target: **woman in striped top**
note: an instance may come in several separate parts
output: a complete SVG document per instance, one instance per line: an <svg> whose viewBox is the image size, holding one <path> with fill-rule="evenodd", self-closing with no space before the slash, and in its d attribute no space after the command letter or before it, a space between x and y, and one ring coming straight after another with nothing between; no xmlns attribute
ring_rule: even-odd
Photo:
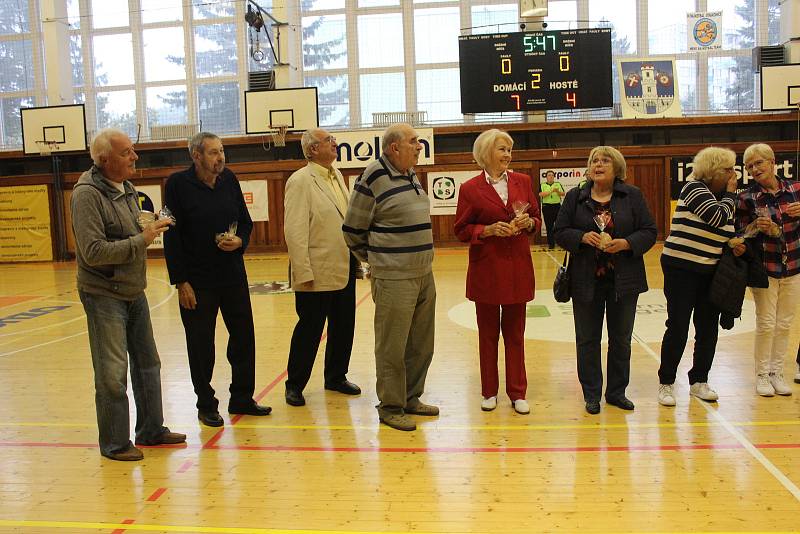
<svg viewBox="0 0 800 534"><path fill-rule="evenodd" d="M756 315L755 360L756 370L756 391L761 396L791 395L792 391L785 381L783 375L783 365L787 353L790 334L800 293L800 198L800 183L780 178L776 175L775 154L767 144L754 144L746 149L743 158L745 168L754 180L747 189L739 194L736 212L737 229L742 231L753 222L759 231L756 241L763 254L762 261L769 278L769 288L751 288L755 303Z"/></svg>
<svg viewBox="0 0 800 534"><path fill-rule="evenodd" d="M689 372L690 394L705 401L712 402L718 399L717 393L708 386L708 376L716 348L720 312L709 300L709 286L724 246L734 235L733 216L735 208L737 177L734 167L736 157L733 151L717 147L709 147L702 150L694 157L692 177L681 190L668 237L660 259L664 278L664 292L667 302L666 331L662 342L658 400L662 406L675 406L675 400L673 387L678 366L688 340L689 320L693 321L695 332L693 367ZM743 244L733 250L738 257L746 250Z"/></svg>

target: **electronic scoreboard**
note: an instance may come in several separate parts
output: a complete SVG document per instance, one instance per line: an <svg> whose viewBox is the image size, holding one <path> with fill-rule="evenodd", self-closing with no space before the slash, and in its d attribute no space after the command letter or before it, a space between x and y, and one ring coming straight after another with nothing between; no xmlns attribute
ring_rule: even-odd
<svg viewBox="0 0 800 534"><path fill-rule="evenodd" d="M472 35L459 37L461 100L461 113L482 113L612 107L611 28L546 31Z"/></svg>

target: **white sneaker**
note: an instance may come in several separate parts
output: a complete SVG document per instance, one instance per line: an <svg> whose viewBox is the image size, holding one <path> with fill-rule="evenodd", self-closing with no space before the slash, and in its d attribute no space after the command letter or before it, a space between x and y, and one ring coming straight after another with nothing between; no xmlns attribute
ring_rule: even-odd
<svg viewBox="0 0 800 534"><path fill-rule="evenodd" d="M798 364L798 370L795 375L794 378L794 382L800 384L800 364Z"/></svg>
<svg viewBox="0 0 800 534"><path fill-rule="evenodd" d="M495 409L497 405L497 396L493 396L488 398L483 398L481 402L481 411L491 411Z"/></svg>
<svg viewBox="0 0 800 534"><path fill-rule="evenodd" d="M530 409L529 405L525 399L518 399L513 402L513 408L517 413L522 414L530 414Z"/></svg>
<svg viewBox="0 0 800 534"><path fill-rule="evenodd" d="M776 373L770 373L769 378L770 383L774 389L775 393L779 395L786 396L792 395L792 390L786 383L782 372L778 372Z"/></svg>
<svg viewBox="0 0 800 534"><path fill-rule="evenodd" d="M673 391L673 384L660 384L658 394L658 401L660 405L667 406L675 406L676 402Z"/></svg>
<svg viewBox="0 0 800 534"><path fill-rule="evenodd" d="M707 383L695 383L690 386L690 394L704 401L710 402L714 402L718 400L718 394L714 390L709 387Z"/></svg>
<svg viewBox="0 0 800 534"><path fill-rule="evenodd" d="M774 386L770 383L770 379L769 375L765 374L759 374L757 377L756 390L759 395L766 397L772 397L775 392Z"/></svg>

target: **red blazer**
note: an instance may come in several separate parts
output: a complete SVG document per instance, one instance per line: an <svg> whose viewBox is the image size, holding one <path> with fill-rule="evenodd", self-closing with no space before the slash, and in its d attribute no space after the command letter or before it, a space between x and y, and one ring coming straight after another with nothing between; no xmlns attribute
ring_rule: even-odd
<svg viewBox="0 0 800 534"><path fill-rule="evenodd" d="M508 172L509 201L504 206L498 194L482 173L462 184L460 189L454 228L456 235L461 241L470 243L469 260L466 283L466 297L470 300L486 304L518 304L534 300L534 272L531 258L529 238L526 232L510 237L491 236L484 239L479 238L485 227L498 221L511 221L514 217L512 203L516 200L527 201L530 205L527 212L534 221L533 233L541 228L541 218L538 198L533 191L530 177L524 174Z"/></svg>

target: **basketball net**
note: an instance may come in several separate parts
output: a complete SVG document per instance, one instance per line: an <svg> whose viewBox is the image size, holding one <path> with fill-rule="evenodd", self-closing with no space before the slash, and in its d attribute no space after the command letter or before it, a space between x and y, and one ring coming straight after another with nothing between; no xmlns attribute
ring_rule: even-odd
<svg viewBox="0 0 800 534"><path fill-rule="evenodd" d="M35 141L40 150L40 155L45 156L49 156L54 151L58 151L59 147L57 142L49 141Z"/></svg>
<svg viewBox="0 0 800 534"><path fill-rule="evenodd" d="M288 129L288 125L276 125L272 127L276 129L271 133L274 146L279 147L286 147L286 136Z"/></svg>

